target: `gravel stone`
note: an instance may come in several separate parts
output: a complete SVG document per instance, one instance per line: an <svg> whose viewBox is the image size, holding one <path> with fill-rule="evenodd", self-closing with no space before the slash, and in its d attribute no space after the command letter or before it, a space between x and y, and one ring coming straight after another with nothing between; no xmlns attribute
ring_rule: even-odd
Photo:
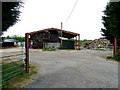
<svg viewBox="0 0 120 90"><path fill-rule="evenodd" d="M112 61L108 61L104 58L100 57L102 56L112 55L112 52L89 50L70 51L63 50L57 51L42 51L38 50L34 51L30 50L30 63L32 63L39 64L40 66L38 73L39 74L37 79L35 79L34 83L33 83L25 88L118 88L118 62Z"/></svg>

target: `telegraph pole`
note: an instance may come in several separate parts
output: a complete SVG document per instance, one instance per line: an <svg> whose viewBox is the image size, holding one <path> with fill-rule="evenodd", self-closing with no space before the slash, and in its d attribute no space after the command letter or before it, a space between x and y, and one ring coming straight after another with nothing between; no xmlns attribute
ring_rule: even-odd
<svg viewBox="0 0 120 90"><path fill-rule="evenodd" d="M61 21L61 49L62 47L62 35L63 23Z"/></svg>
<svg viewBox="0 0 120 90"><path fill-rule="evenodd" d="M61 21L61 31L63 27L63 23Z"/></svg>

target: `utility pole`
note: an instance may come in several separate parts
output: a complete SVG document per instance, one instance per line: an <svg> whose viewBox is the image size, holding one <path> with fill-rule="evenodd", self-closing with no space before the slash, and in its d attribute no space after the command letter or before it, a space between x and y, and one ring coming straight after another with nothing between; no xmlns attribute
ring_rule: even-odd
<svg viewBox="0 0 120 90"><path fill-rule="evenodd" d="M61 21L61 31L63 27L63 23Z"/></svg>
<svg viewBox="0 0 120 90"><path fill-rule="evenodd" d="M61 49L62 47L62 33L63 23L61 21Z"/></svg>

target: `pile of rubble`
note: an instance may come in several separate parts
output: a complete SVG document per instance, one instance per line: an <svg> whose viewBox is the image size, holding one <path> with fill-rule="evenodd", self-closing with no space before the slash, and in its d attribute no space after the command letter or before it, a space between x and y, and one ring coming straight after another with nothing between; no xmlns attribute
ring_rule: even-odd
<svg viewBox="0 0 120 90"><path fill-rule="evenodd" d="M110 43L107 39L103 38L98 38L100 39L96 39L89 43L86 43L82 46L85 46L83 47L89 49L102 48L106 48L109 44L110 46Z"/></svg>

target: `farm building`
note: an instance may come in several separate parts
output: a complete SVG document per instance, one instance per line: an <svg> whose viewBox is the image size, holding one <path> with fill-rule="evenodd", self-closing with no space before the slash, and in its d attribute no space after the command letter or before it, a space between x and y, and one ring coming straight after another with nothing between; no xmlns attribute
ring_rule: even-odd
<svg viewBox="0 0 120 90"><path fill-rule="evenodd" d="M49 47L53 47L57 48L61 46L64 48L69 49L75 49L73 48L77 49L75 48L79 49L80 45L81 44L77 43L75 44L73 40L69 40L71 39L74 39L79 40L80 38L80 34L75 33L63 30L62 30L55 28L50 28L48 29L41 30L37 31L28 33L26 34L30 35L29 41L32 41L33 45L32 43L32 47L35 49L38 48L42 49L43 48ZM68 40L63 40L63 38L67 38Z"/></svg>
<svg viewBox="0 0 120 90"><path fill-rule="evenodd" d="M4 41L3 39L2 46L3 47L12 47L17 46L18 42L17 40L11 39L5 39Z"/></svg>

